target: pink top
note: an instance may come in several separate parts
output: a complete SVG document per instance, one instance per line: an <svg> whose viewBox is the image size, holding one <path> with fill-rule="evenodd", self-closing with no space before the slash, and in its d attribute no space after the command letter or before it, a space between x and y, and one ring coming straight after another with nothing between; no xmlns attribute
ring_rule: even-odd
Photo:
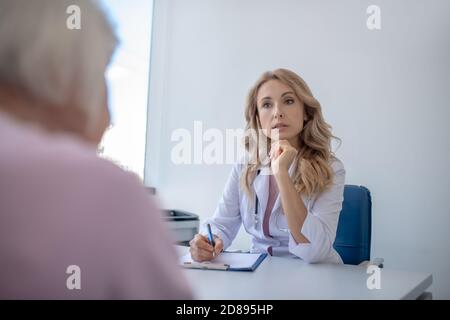
<svg viewBox="0 0 450 320"><path fill-rule="evenodd" d="M182 299L191 298L191 291L178 265L172 239L164 225L154 199L145 190L137 177L122 170L113 164L97 157L93 147L84 143L74 136L59 134L50 134L36 126L17 122L0 111L0 299L54 299ZM80 266L80 289L68 290L66 283L70 275L65 272L70 265Z"/></svg>
<svg viewBox="0 0 450 320"><path fill-rule="evenodd" d="M269 227L270 216L275 203L279 192L278 191L277 183L274 176L270 174L269 181L269 193L267 205L263 220L263 232L266 237L271 237ZM269 254L272 255L272 248L271 245L268 249Z"/></svg>

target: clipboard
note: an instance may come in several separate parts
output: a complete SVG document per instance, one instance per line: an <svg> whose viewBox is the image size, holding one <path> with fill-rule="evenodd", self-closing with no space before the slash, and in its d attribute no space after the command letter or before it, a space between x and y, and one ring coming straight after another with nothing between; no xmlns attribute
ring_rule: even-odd
<svg viewBox="0 0 450 320"><path fill-rule="evenodd" d="M192 260L190 253L187 254L181 257L180 262L181 266L185 268L195 269L210 270L233 271L244 271L251 272L255 270L267 256L267 253L242 253L226 252L226 251L221 253L218 257L211 261L201 262L197 262Z"/></svg>
<svg viewBox="0 0 450 320"><path fill-rule="evenodd" d="M227 264L222 264L206 262L198 263L200 262L184 262L182 267L195 269L214 270L228 270L230 266Z"/></svg>

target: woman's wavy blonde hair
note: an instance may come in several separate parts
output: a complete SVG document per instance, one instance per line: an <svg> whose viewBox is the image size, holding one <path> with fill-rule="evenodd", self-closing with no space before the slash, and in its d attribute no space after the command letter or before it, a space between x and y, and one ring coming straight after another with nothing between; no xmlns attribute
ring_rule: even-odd
<svg viewBox="0 0 450 320"><path fill-rule="evenodd" d="M300 145L300 149L296 157L297 163L293 176L293 181L297 192L309 196L320 193L332 184L333 176L333 171L331 167L331 160L335 158L331 148L331 138L341 141L332 135L331 130L331 126L326 123L323 117L320 103L314 98L312 93L308 86L302 78L292 71L285 69L277 69L277 70L265 72L256 83L249 91L247 98L245 111L246 127L246 132L260 132L261 127L258 115L257 102L257 94L262 85L270 80L278 80L289 86L304 105L305 120L303 128L299 135ZM253 195L250 187L256 177L257 171L262 165L264 156L260 151L260 141L249 141L254 138L246 135L244 144L250 160L246 163L241 175L240 180L241 186L245 191L249 198ZM265 136L261 137L258 133L256 139L265 139L266 146L270 146L270 139ZM251 142L255 147L251 148Z"/></svg>

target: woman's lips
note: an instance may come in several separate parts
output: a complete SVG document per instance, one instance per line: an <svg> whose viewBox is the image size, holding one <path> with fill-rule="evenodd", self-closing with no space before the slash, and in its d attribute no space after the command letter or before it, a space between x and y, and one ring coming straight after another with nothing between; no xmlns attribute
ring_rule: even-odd
<svg viewBox="0 0 450 320"><path fill-rule="evenodd" d="M275 125L272 129L273 130L277 129L279 130L283 130L287 128L288 126L284 124L279 124Z"/></svg>

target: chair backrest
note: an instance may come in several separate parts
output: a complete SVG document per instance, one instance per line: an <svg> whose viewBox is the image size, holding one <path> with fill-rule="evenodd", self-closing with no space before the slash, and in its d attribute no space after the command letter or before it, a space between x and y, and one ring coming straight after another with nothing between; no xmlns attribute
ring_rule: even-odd
<svg viewBox="0 0 450 320"><path fill-rule="evenodd" d="M366 260L370 260L371 232L371 198L370 191L366 188L362 186L350 185L345 185L344 190L344 196L343 207L340 214L336 237L334 247L341 257L345 264L358 264Z"/></svg>

